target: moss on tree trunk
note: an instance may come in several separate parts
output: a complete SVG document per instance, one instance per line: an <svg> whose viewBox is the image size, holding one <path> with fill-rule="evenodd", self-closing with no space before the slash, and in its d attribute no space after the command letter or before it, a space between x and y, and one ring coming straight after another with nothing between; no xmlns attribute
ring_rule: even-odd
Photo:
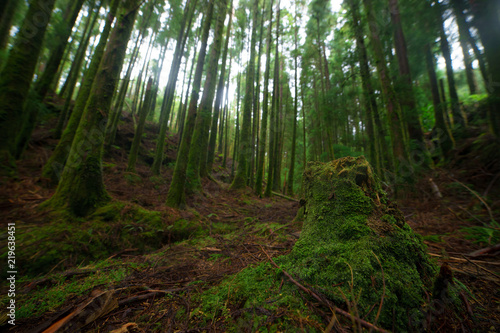
<svg viewBox="0 0 500 333"><path fill-rule="evenodd" d="M48 204L55 208L68 208L73 213L80 216L85 216L92 212L98 207L104 205L109 199L102 180L102 156L105 130L113 95L117 85L127 47L127 43L130 37L138 10L138 0L126 0L121 15L115 26L95 80L73 142L57 191L50 200Z"/></svg>

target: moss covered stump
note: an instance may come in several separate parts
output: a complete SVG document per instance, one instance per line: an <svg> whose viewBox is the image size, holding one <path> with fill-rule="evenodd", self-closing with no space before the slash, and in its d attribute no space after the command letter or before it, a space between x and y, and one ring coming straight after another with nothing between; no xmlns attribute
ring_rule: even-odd
<svg viewBox="0 0 500 333"><path fill-rule="evenodd" d="M426 292L431 293L433 279L437 272L436 267L429 259L422 241L405 222L403 214L389 201L371 167L364 157L347 157L327 163L311 162L304 173L302 211L304 222L300 237L289 254L273 259L280 268L274 268L268 263L246 269L210 291L203 296L206 307L214 308L214 303L226 304L221 313L233 312L235 307L275 310L285 308L288 314L302 313L303 317L311 321L315 317L304 301L307 297L281 273L285 271L306 287L328 298L332 303L358 317L389 330L408 331L425 321ZM276 323L276 329L287 330L301 322L303 318L289 318ZM317 328L324 329L324 319L317 317ZM230 326L238 323L235 317L233 322Z"/></svg>
<svg viewBox="0 0 500 333"><path fill-rule="evenodd" d="M374 321L382 298L383 302L378 322L384 327L391 328L393 324L400 328L406 327L408 323L408 316L416 318L417 314L412 316L411 312L420 312L424 301L425 291L431 289L432 279L436 272L435 267L429 259L422 241L405 222L403 214L388 200L370 166L364 157L353 158L347 157L328 163L313 162L309 164L304 174L303 187L305 204L303 208L304 220L303 228L300 238L289 255L281 261L289 272L312 285L318 285L325 289L325 293L337 304L345 303L346 298L354 306L362 317L375 305L374 310L366 317Z"/></svg>

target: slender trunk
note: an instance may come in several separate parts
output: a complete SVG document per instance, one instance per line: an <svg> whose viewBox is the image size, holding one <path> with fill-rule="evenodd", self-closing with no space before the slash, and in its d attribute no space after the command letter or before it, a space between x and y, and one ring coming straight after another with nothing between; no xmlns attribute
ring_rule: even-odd
<svg viewBox="0 0 500 333"><path fill-rule="evenodd" d="M440 41L441 49L446 65L446 72L447 76L451 107L453 117L454 125L458 125L465 126L465 120L460 109L458 94L457 93L453 67L452 64L451 54L449 45L445 31L444 24L443 11L442 4L437 4L439 11L439 17L438 17L441 21L439 25L440 33Z"/></svg>
<svg viewBox="0 0 500 333"><path fill-rule="evenodd" d="M55 208L62 208L66 207L73 213L79 216L86 216L94 211L98 207L106 204L110 199L103 182L102 175L102 158L105 126L111 105L114 91L117 85L125 56L128 41L131 34L139 7L138 4L139 0L127 0L118 21L115 26L108 45L104 54L80 123L77 130L69 156L56 192L49 201L49 205Z"/></svg>
<svg viewBox="0 0 500 333"><path fill-rule="evenodd" d="M243 114L238 159L238 168L230 188L234 190L244 188L247 183L247 179L246 179L248 164L251 157L251 131L252 111L253 91L255 72L255 49L257 37L258 9L258 0L253 0L252 19L252 28L250 48L250 58L246 75L246 89L243 103Z"/></svg>
<svg viewBox="0 0 500 333"><path fill-rule="evenodd" d="M145 29L138 34L135 44L127 70L125 76L122 80L118 93L116 100L115 98L114 106L111 111L110 119L107 124L106 134L105 139L105 150L108 151L114 142L116 135L118 123L121 113L122 113L126 96L130 84L132 71L135 66L137 58L139 54L140 48L144 39L145 35L144 36Z"/></svg>
<svg viewBox="0 0 500 333"><path fill-rule="evenodd" d="M271 104L270 125L269 143L268 166L268 177L266 187L264 193L264 197L270 197L272 193L275 175L275 168L274 168L276 156L276 115L278 110L279 78L279 47L280 9L280 0L278 0L277 10L276 31L275 63L274 64L273 92Z"/></svg>
<svg viewBox="0 0 500 333"><path fill-rule="evenodd" d="M126 171L131 172L135 172L135 166L141 142L142 137L144 130L145 123L147 116L151 109L154 87L152 87L153 83L153 78L149 78L147 85L146 92L143 104L139 113L139 120L130 150L128 163Z"/></svg>
<svg viewBox="0 0 500 333"><path fill-rule="evenodd" d="M67 85L65 84L68 90L64 106L59 116L58 122L53 136L56 139L60 139L64 125L66 122L75 87L78 79L78 72L81 68L90 39L92 31L99 15L99 10L101 6L99 4L97 11L94 15L89 15L88 22L92 17L92 22L89 22L86 24L86 28L83 35L83 41L80 45L75 58L67 79ZM63 94L64 85L61 91Z"/></svg>
<svg viewBox="0 0 500 333"><path fill-rule="evenodd" d="M228 103L229 93L229 87L231 72L232 56L230 59L230 63L227 77L226 90L226 96L224 105L223 120L221 126L224 130L224 131L221 135L221 139L223 135L225 137L224 141L223 160L222 164L223 168L226 168L227 159L228 151L228 132L229 128L228 115L229 101Z"/></svg>
<svg viewBox="0 0 500 333"><path fill-rule="evenodd" d="M470 33L463 10L463 5L462 0L455 0L451 1L450 0L453 10L459 30L459 40L462 50L464 65L466 73L467 82L469 87L469 91L471 95L477 93L477 88L472 65L472 61L471 56L469 52L469 46L468 44Z"/></svg>
<svg viewBox="0 0 500 333"><path fill-rule="evenodd" d="M186 94L183 105L182 106L182 110L179 116L180 118L178 133L179 133L179 147L182 140L182 139L186 117L187 106L188 106L190 88L192 83L192 76L193 72L196 62L197 53L196 51L196 47L195 47L191 63L191 66ZM195 45L197 44L196 42Z"/></svg>
<svg viewBox="0 0 500 333"><path fill-rule="evenodd" d="M435 123L434 130L438 137L438 143L443 157L447 157L449 153L454 147L454 140L445 120L445 109L440 100L438 83L435 68L435 61L432 55L430 45L427 43L425 52L426 54L426 63L431 89L434 111Z"/></svg>
<svg viewBox="0 0 500 333"><path fill-rule="evenodd" d="M231 0L229 21L227 29L227 33L225 43L221 66L221 73L219 79L216 98L214 106L214 110L212 120L209 143L208 147L207 168L208 173L211 173L215 155L215 149L217 134L218 133L217 128L219 117L220 110L223 105L224 90L224 86L226 74L226 66L227 56L229 48L229 41L231 37L232 17L232 13L233 5ZM222 121L219 126L222 130L223 126ZM222 136L220 130L219 132L220 141Z"/></svg>
<svg viewBox="0 0 500 333"><path fill-rule="evenodd" d="M238 151L237 147L239 147L240 137L240 102L239 104L241 93L241 75L242 74L238 73L237 82L237 99L236 114L235 135L234 142L232 159L231 174L230 176L231 180L234 179L235 168L237 149Z"/></svg>
<svg viewBox="0 0 500 333"><path fill-rule="evenodd" d="M55 0L32 0L27 13L15 40L0 76L0 159L2 164L6 166L6 171L11 172L15 167L12 157L15 153L15 141L17 134L21 128L23 118L22 107L26 102L37 63L42 47L43 40L52 12L54 6ZM37 24L35 27L35 22L45 24ZM39 21L42 16L43 20Z"/></svg>
<svg viewBox="0 0 500 333"><path fill-rule="evenodd" d="M6 0L1 2L3 7L4 8L0 8L0 50L3 50L7 48L8 42L10 38L10 32L16 12L19 7L20 1L16 0ZM2 65L0 62L0 70Z"/></svg>
<svg viewBox="0 0 500 333"><path fill-rule="evenodd" d="M288 195L293 196L294 194L294 180L296 151L297 129L297 123L298 101L298 67L297 52L294 57L295 72L294 75L294 97L293 120L293 127L291 156L290 167L288 177ZM294 39L295 49L298 49L298 29L296 17L297 17L297 8L295 8L294 29Z"/></svg>
<svg viewBox="0 0 500 333"><path fill-rule="evenodd" d="M382 91L386 101L388 118L391 132L393 154L396 162L395 167L395 171L398 171L400 162L404 161L408 161L407 156L406 147L404 143L404 138L401 126L400 116L398 108L398 104L392 84L389 76L389 72L386 64L383 52L382 45L378 32L377 24L375 18L371 0L363 0L367 14L371 36L371 43L374 53L375 60L382 88Z"/></svg>
<svg viewBox="0 0 500 333"><path fill-rule="evenodd" d="M214 8L214 4L215 0L210 0L204 21L203 28L200 51L198 57L189 107L185 126L181 143L178 151L176 164L167 197L166 204L171 207L179 207L185 205L185 184L187 176L188 157L191 146L192 136L197 115L197 107L205 58L208 39Z"/></svg>
<svg viewBox="0 0 500 333"><path fill-rule="evenodd" d="M213 39L209 54L203 92L199 106L192 137L192 144L189 150L187 173L190 176L187 183L190 189L197 189L201 188L201 177L205 177L208 175L206 162L211 115L217 81L218 63L220 55L224 25L227 9L227 0L218 0L218 12L216 25Z"/></svg>
<svg viewBox="0 0 500 333"><path fill-rule="evenodd" d="M470 1L474 18L474 23L478 29L481 40L484 47L484 52L488 65L489 73L487 85L486 84L489 97L489 103L488 118L491 132L498 137L500 137L500 48L500 17L499 19L500 6L497 1L478 1L474 2Z"/></svg>
<svg viewBox="0 0 500 333"><path fill-rule="evenodd" d="M255 193L260 196L262 192L262 185L264 173L264 162L266 149L267 131L269 101L269 92L268 90L270 74L270 63L272 35L273 0L271 0L269 11L269 21L267 29L266 44L266 61L264 77L264 87L262 107L261 135L260 142L259 155L257 169L255 189Z"/></svg>
<svg viewBox="0 0 500 333"><path fill-rule="evenodd" d="M363 30L361 24L359 12L359 7L357 1L353 0L349 0L349 5L351 9L352 21L353 28L356 39L356 47L360 69L361 78L364 97L363 99L365 108L366 122L366 128L368 139L368 149L371 161L375 166L377 174L381 175L382 166L380 154L382 150L380 148L380 135L375 131L373 114L378 111L376 100L373 87L368 62L368 58L364 38Z"/></svg>
<svg viewBox="0 0 500 333"><path fill-rule="evenodd" d="M182 21L177 40L177 44L175 49L167 86L165 90L164 97L160 113L160 129L157 142L154 161L152 167L153 174L158 175L160 171L163 160L163 156L165 144L166 134L168 127L168 122L174 98L175 88L186 41L189 34L187 33L190 29L196 6L198 0L193 0L192 4L191 0L189 0L186 4L184 17ZM176 199L180 200L181 198Z"/></svg>
<svg viewBox="0 0 500 333"><path fill-rule="evenodd" d="M419 118L417 105L413 89L413 85L408 57L408 53L399 10L398 0L388 0L391 18L394 28L394 41L398 62L399 74L401 78L401 87L402 92L400 100L403 107L404 114L408 127L409 138L416 143L423 154L428 155L428 153L424 143L421 123ZM428 164L427 158L422 159Z"/></svg>
<svg viewBox="0 0 500 333"><path fill-rule="evenodd" d="M42 176L49 179L54 183L58 181L63 170L78 127L84 111L86 103L89 97L93 83L97 74L108 40L111 31L112 25L119 7L121 0L113 0L110 6L105 26L100 36L100 40L95 50L89 67L86 72L82 87L80 89L67 125L53 153L43 168L42 172Z"/></svg>
<svg viewBox="0 0 500 333"><path fill-rule="evenodd" d="M39 80L35 81L34 88L35 92L33 100L24 105L24 110L25 116L21 130L17 136L16 141L16 157L19 158L25 150L32 133L35 126L40 108L37 101L42 102L47 94L52 83L64 54L64 50L66 49L71 32L83 4L84 0L79 0L74 2L68 16L64 18L64 28L59 37L55 47L52 51L43 73Z"/></svg>
<svg viewBox="0 0 500 333"><path fill-rule="evenodd" d="M260 21L259 44L257 62L257 66L254 92L253 99L253 110L252 121L253 119L252 134L251 149L252 151L251 156L250 165L248 169L249 173L247 177L248 181L247 185L254 188L255 182L254 176L255 178L256 161L258 164L259 148L259 139L258 135L259 131L260 107L260 82L261 62L263 33L263 27L265 12L265 0L264 1Z"/></svg>

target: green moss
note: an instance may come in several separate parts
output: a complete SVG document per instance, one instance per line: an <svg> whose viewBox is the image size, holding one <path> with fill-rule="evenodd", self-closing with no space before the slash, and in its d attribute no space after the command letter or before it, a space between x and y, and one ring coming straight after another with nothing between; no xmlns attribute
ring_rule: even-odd
<svg viewBox="0 0 500 333"><path fill-rule="evenodd" d="M75 217L64 210L54 211L47 216L48 222L41 225L21 225L17 234L17 264L24 275L37 275L48 271L57 266L59 270L82 263L106 258L115 253L127 249L133 248L140 252L158 248L167 241L169 236L168 223L160 212L148 211L138 206L115 201L99 208L91 215L84 219ZM6 255L7 251L2 247L3 259Z"/></svg>
<svg viewBox="0 0 500 333"><path fill-rule="evenodd" d="M423 317L424 294L431 290L436 267L428 258L422 239L405 223L402 213L388 200L370 166L364 157L355 158L349 157L326 163L310 163L304 174L303 227L300 237L290 254L274 259L277 264L303 284L319 290L337 305L346 308L346 299L355 304L362 318L374 323L376 311L369 311L379 305L383 296L383 306L377 324L385 328L395 327L397 331L408 331L408 318L417 319ZM273 311L279 308L292 313L300 312L304 314L309 312L296 287L276 269L267 263L254 267L247 268L201 296L202 310L208 316L222 316L232 330L238 325L237 315L227 315L236 309L261 308ZM285 319L280 318L262 325L269 329L275 324L282 330L293 330L293 323L284 323ZM254 322L262 323L259 319L253 318ZM282 280L286 282L279 288Z"/></svg>
<svg viewBox="0 0 500 333"><path fill-rule="evenodd" d="M89 270L89 274L76 275L68 278L60 275L54 274L47 276L47 283L42 284L29 292L22 292L17 294L16 302L20 305L16 313L16 319L20 319L37 317L48 312L54 312L69 300L89 295L92 290L98 286L102 289L111 288L111 286L124 279L125 277L132 269L132 265L125 265L118 261L112 260L108 260L96 265L90 265L81 269L82 271ZM3 297L0 301L2 307L10 301L7 297ZM20 285L24 281L19 281Z"/></svg>

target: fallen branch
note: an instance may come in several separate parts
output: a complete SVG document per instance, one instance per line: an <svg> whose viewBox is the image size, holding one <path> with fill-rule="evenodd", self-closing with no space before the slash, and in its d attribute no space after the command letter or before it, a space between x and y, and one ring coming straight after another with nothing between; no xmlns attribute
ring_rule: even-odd
<svg viewBox="0 0 500 333"><path fill-rule="evenodd" d="M455 261L464 262L469 261L467 260L462 258L452 257L447 257L437 254L431 253L427 253L431 256L436 257L443 258L443 260L451 261ZM500 262L491 262L479 260L470 260L470 262L481 264L486 264L491 265L500 266ZM476 252L474 252L466 256L474 257L476 257L472 254Z"/></svg>
<svg viewBox="0 0 500 333"><path fill-rule="evenodd" d="M487 210L489 214L491 221L493 222L495 221L493 215L491 208L489 206L481 196L476 192L470 188L468 186L457 180L452 177L448 176L450 179L456 182L465 188L469 191L475 196L483 203Z"/></svg>
<svg viewBox="0 0 500 333"><path fill-rule="evenodd" d="M147 290L151 292L150 293L142 295L134 296L128 298L120 301L118 302L118 306L126 305L127 304L152 298L160 294L173 293L186 290L188 288L176 288L178 289L160 290Z"/></svg>
<svg viewBox="0 0 500 333"><path fill-rule="evenodd" d="M290 201L297 202L299 201L296 199L273 191L272 194L280 197Z"/></svg>
<svg viewBox="0 0 500 333"><path fill-rule="evenodd" d="M284 275L288 277L288 279L300 289L315 299L321 304L330 308L336 313L341 315L351 320L351 321L355 321L365 328L379 332L389 333L389 331L385 330L374 325L360 318L356 317L345 311L337 307L329 302L324 300L318 295L298 282L288 273L282 269L276 264L265 250L261 246L261 249L268 258L273 266L274 266L282 271Z"/></svg>
<svg viewBox="0 0 500 333"><path fill-rule="evenodd" d="M500 244L496 244L496 245L478 250L467 255L470 257L475 257L488 256L492 256L492 254L490 253L496 254L499 250L500 252ZM500 263L498 263L499 264L500 266Z"/></svg>

